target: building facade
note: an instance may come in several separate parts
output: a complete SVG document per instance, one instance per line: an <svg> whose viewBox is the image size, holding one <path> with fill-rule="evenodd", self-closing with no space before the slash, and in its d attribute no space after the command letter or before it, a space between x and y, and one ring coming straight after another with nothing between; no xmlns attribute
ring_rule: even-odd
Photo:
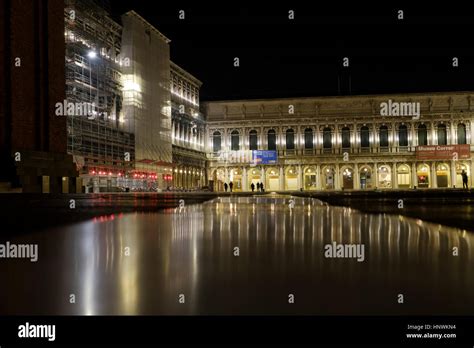
<svg viewBox="0 0 474 348"><path fill-rule="evenodd" d="M77 171L71 156L67 154L66 118L55 116L55 103L65 98L63 14L64 8L64 0L52 0L47 2L9 1L2 2L0 9L0 178L0 191L64 193L76 191Z"/></svg>
<svg viewBox="0 0 474 348"><path fill-rule="evenodd" d="M175 64L171 63L171 72L170 84L172 108L172 139L173 171L169 177L171 186L175 189L197 189L205 186L207 182L206 163L207 159L205 150L206 136L206 125L204 116L200 111L199 96L199 92L202 82Z"/></svg>
<svg viewBox="0 0 474 348"><path fill-rule="evenodd" d="M462 187L462 170L468 174L470 188L474 169L472 158L474 130L474 93L444 93L384 95L284 99L221 101L204 103L207 122L208 177L215 190L222 190L223 184L233 182L234 191L249 191L252 183L262 183L267 191L301 190L382 189L433 188ZM278 159L272 164L258 164L250 153L257 150L274 151ZM384 109L387 105L390 109L388 113Z"/></svg>
<svg viewBox="0 0 474 348"><path fill-rule="evenodd" d="M123 87L121 52L122 26L111 18L106 7L106 2L97 0L66 0L64 6L64 35L66 46L65 65L66 73L66 100L64 110L57 110L67 118L68 152L73 155L83 181L85 192L115 191L118 187L120 180L134 168L135 152L135 138L134 129L124 122L122 117L123 107ZM68 106L73 106L71 113Z"/></svg>

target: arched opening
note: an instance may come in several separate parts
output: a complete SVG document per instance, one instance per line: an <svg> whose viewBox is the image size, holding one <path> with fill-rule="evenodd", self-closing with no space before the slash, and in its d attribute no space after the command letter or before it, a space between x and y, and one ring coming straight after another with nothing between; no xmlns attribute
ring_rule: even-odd
<svg viewBox="0 0 474 348"><path fill-rule="evenodd" d="M249 185L248 189L251 190L251 184L254 184L255 191L257 191L257 183L262 183L262 181L261 170L257 168L250 168L248 172L248 185Z"/></svg>
<svg viewBox="0 0 474 348"><path fill-rule="evenodd" d="M422 164L417 166L417 179L418 187L423 188L429 188L430 186L430 171L429 166L425 164Z"/></svg>
<svg viewBox="0 0 474 348"><path fill-rule="evenodd" d="M305 149L313 149L313 130L310 128L306 128L305 131L304 135L305 139Z"/></svg>
<svg viewBox="0 0 474 348"><path fill-rule="evenodd" d="M410 178L411 178L410 172L410 168L408 165L404 164L400 165L397 169L397 178L398 188L410 188L411 182Z"/></svg>
<svg viewBox="0 0 474 348"><path fill-rule="evenodd" d="M239 132L236 130L235 130L231 132L231 150L236 151L240 150L240 139Z"/></svg>
<svg viewBox="0 0 474 348"><path fill-rule="evenodd" d="M438 127L437 136L438 134L438 145L446 145L447 143L447 136L446 125L443 124L439 124Z"/></svg>
<svg viewBox="0 0 474 348"><path fill-rule="evenodd" d="M447 164L443 163L436 165L436 173L437 187L441 188L445 188L449 187L450 171L450 166Z"/></svg>
<svg viewBox="0 0 474 348"><path fill-rule="evenodd" d="M342 148L344 149L348 149L351 147L350 140L350 130L348 127L344 127L343 126L341 135L342 139Z"/></svg>
<svg viewBox="0 0 474 348"><path fill-rule="evenodd" d="M418 127L418 145L423 146L423 145L427 145L428 141L427 140L427 129L426 125L422 124L421 123Z"/></svg>
<svg viewBox="0 0 474 348"><path fill-rule="evenodd" d="M213 134L213 152L216 153L220 151L221 151L221 134L219 131L215 131Z"/></svg>
<svg viewBox="0 0 474 348"><path fill-rule="evenodd" d="M333 167L330 166L328 167L323 168L322 175L322 188L328 190L334 189L335 187L335 171Z"/></svg>
<svg viewBox="0 0 474 348"><path fill-rule="evenodd" d="M249 133L249 149L252 150L258 150L258 142L257 131L255 130L251 130Z"/></svg>
<svg viewBox="0 0 474 348"><path fill-rule="evenodd" d="M379 129L379 143L381 148L388 148L389 144L388 135L388 128L386 125L382 125Z"/></svg>
<svg viewBox="0 0 474 348"><path fill-rule="evenodd" d="M351 168L347 167L342 170L342 186L344 190L348 189L352 189L354 188L353 179L353 171Z"/></svg>
<svg viewBox="0 0 474 348"><path fill-rule="evenodd" d="M285 182L285 189L295 191L299 189L298 186L298 170L294 167L292 166L286 169Z"/></svg>
<svg viewBox="0 0 474 348"><path fill-rule="evenodd" d="M386 165L383 165L378 168L378 184L380 188L391 188L392 186L391 171L390 167Z"/></svg>
<svg viewBox="0 0 474 348"><path fill-rule="evenodd" d="M367 126L363 126L360 130L360 134L361 148L362 148L366 149L370 147L370 136L369 129Z"/></svg>
<svg viewBox="0 0 474 348"><path fill-rule="evenodd" d="M467 143L466 138L466 127L464 124L460 123L457 128L457 143L460 144L465 144Z"/></svg>
<svg viewBox="0 0 474 348"><path fill-rule="evenodd" d="M402 147L407 147L408 145L408 135L407 126L405 125L400 125L398 131L398 138L399 146Z"/></svg>
<svg viewBox="0 0 474 348"><path fill-rule="evenodd" d="M313 190L317 189L316 169L314 167L310 167L306 169L304 173L304 189L307 190Z"/></svg>
<svg viewBox="0 0 474 348"><path fill-rule="evenodd" d="M279 170L274 168L268 168L266 172L266 186L263 188L267 191L275 191L280 190L280 181Z"/></svg>
<svg viewBox="0 0 474 348"><path fill-rule="evenodd" d="M328 150L332 148L332 133L331 128L327 127L323 129L323 149Z"/></svg>
<svg viewBox="0 0 474 348"><path fill-rule="evenodd" d="M242 183L242 171L239 167L234 169L230 169L229 172L229 190L230 188L230 183L232 183L232 191L241 191L243 190Z"/></svg>
<svg viewBox="0 0 474 348"><path fill-rule="evenodd" d="M271 129L267 132L267 141L268 147L267 145L268 150L276 150L276 134L275 130Z"/></svg>
<svg viewBox="0 0 474 348"><path fill-rule="evenodd" d="M468 185L472 186L471 181L472 180L470 174L469 166L467 163L461 162L463 163L456 163L456 188L462 188L463 186L462 176L463 172L467 174L468 178Z"/></svg>
<svg viewBox="0 0 474 348"><path fill-rule="evenodd" d="M293 129L289 129L287 130L286 131L286 149L289 150L294 150L295 148L294 134L294 130Z"/></svg>
<svg viewBox="0 0 474 348"><path fill-rule="evenodd" d="M359 173L360 181L360 188L363 189L369 189L373 187L372 178L372 172L371 168L367 166L362 166Z"/></svg>

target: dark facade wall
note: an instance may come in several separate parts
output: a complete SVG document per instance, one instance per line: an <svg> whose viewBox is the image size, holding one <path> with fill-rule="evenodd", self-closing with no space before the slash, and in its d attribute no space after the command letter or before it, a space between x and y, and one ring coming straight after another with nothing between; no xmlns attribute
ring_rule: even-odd
<svg viewBox="0 0 474 348"><path fill-rule="evenodd" d="M22 185L25 192L38 191L42 176L50 176L52 182L58 181L58 177L74 177L76 172L71 156L67 155L67 138L66 117L55 115L55 103L65 100L65 57L64 22L64 0L1 0L0 11L0 145L1 158L0 181L9 181L15 186ZM21 155L21 162L14 162L12 155L18 151ZM16 66L17 58L21 59L20 66Z"/></svg>
<svg viewBox="0 0 474 348"><path fill-rule="evenodd" d="M25 0L12 0L11 5L11 65L12 112L14 116L12 120L12 138L14 150L34 150L39 151L66 152L66 121L64 117L57 117L54 113L54 106L56 102L62 102L65 98L64 53L64 2L60 0L37 1ZM21 67L14 67L15 57L21 58Z"/></svg>

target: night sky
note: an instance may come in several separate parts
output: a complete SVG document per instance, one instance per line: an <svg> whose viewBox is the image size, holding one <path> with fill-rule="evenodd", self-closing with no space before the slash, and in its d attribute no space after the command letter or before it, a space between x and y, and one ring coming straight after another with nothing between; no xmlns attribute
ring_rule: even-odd
<svg viewBox="0 0 474 348"><path fill-rule="evenodd" d="M171 39L171 59L202 81L201 100L239 99L396 93L458 91L474 90L474 48L473 44L474 18L468 6L452 3L454 7L431 3L429 8L413 8L395 4L391 6L377 5L364 7L353 5L346 7L339 2L321 7L319 1L289 2L277 6L276 2L224 1L217 5L200 1L191 2L138 0L130 1L112 0L111 4L114 17L133 9ZM350 68L342 67L342 57L349 57ZM233 57L240 57L240 68L233 67ZM459 57L459 68L452 67L452 57ZM288 10L295 10L295 20L288 20ZM186 20L180 20L177 13L185 9ZM404 20L397 20L398 10L404 10Z"/></svg>

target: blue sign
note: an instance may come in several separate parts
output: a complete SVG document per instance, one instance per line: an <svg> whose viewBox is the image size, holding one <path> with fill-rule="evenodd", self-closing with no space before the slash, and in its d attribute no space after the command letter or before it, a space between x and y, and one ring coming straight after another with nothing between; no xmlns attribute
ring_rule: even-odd
<svg viewBox="0 0 474 348"><path fill-rule="evenodd" d="M254 150L253 152L252 150L252 155L253 163L258 164L276 164L277 162L277 151L273 150Z"/></svg>

